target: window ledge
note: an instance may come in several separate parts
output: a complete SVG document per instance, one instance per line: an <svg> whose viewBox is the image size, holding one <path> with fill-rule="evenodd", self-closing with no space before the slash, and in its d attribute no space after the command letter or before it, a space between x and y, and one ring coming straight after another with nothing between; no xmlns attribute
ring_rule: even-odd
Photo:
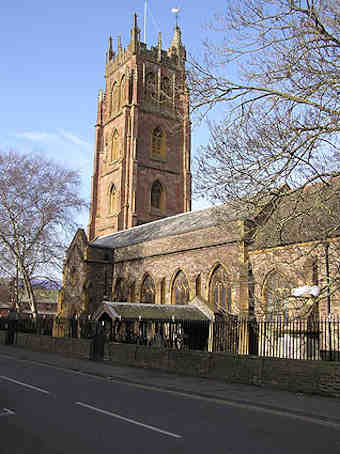
<svg viewBox="0 0 340 454"><path fill-rule="evenodd" d="M165 163L167 162L167 159L165 157L159 156L150 155L150 158L151 160Z"/></svg>

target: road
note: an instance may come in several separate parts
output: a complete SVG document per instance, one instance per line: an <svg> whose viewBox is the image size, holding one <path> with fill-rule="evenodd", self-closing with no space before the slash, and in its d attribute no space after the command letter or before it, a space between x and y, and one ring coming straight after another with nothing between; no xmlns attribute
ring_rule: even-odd
<svg viewBox="0 0 340 454"><path fill-rule="evenodd" d="M147 385L140 385L99 378L34 363L20 361L0 356L0 454L64 454L73 453L89 454L98 453L159 454L174 453L217 454L240 453L279 454L340 452L340 424L328 422L322 419L314 419L239 403L222 401L173 391L159 390Z"/></svg>

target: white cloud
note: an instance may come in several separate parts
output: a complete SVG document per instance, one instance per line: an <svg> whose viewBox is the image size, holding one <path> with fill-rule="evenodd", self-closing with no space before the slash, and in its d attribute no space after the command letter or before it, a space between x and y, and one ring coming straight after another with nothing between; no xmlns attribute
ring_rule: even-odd
<svg viewBox="0 0 340 454"><path fill-rule="evenodd" d="M60 134L61 138L74 144L77 145L88 147L91 147L92 149L92 144L79 137L72 133L61 129L62 130L58 130L58 134Z"/></svg>
<svg viewBox="0 0 340 454"><path fill-rule="evenodd" d="M23 139L35 142L41 142L45 143L50 142L55 142L59 140L70 143L81 147L92 148L92 144L83 139L76 135L70 132L60 129L55 133L51 133L40 131L32 131L20 133L15 134L18 139Z"/></svg>
<svg viewBox="0 0 340 454"><path fill-rule="evenodd" d="M55 140L56 138L56 134L48 133L44 132L32 131L30 132L19 133L15 135L17 138L21 138L36 142L45 142L51 140Z"/></svg>

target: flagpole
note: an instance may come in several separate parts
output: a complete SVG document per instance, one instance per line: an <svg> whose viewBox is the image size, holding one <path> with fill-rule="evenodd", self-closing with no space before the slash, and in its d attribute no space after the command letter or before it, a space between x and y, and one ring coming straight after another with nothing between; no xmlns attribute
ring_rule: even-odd
<svg viewBox="0 0 340 454"><path fill-rule="evenodd" d="M144 11L144 43L147 44L146 25L147 27L147 0L145 0Z"/></svg>
<svg viewBox="0 0 340 454"><path fill-rule="evenodd" d="M175 14L176 22L176 29L178 26L178 14L180 9L178 7L176 8L172 8L171 12L172 10L172 14L173 13Z"/></svg>

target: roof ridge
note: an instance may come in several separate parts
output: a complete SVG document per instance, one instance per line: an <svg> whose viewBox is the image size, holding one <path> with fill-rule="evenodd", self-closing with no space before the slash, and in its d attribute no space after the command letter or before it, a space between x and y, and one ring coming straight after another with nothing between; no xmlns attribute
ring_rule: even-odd
<svg viewBox="0 0 340 454"><path fill-rule="evenodd" d="M224 206L226 204L220 204L222 205L207 207L209 208L204 208L197 210L192 210L187 212L181 213L171 216L169 216L132 227L112 233L110 233L106 235L99 236L94 239L89 243L91 244L100 239L117 236L125 232L131 232L131 231L145 228L146 226L155 225L155 224L165 222L166 220L173 219L186 216L204 211L207 211L213 208Z"/></svg>

